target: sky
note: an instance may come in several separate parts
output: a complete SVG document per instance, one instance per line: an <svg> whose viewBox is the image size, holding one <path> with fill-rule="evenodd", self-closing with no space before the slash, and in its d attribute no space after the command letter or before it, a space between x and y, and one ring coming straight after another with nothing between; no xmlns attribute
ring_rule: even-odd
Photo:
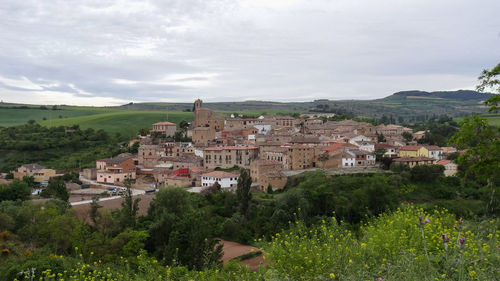
<svg viewBox="0 0 500 281"><path fill-rule="evenodd" d="M199 97L206 102L255 100L276 101L311 101L317 99L369 99L380 98L402 90L443 90L474 89L482 69L491 68L500 62L500 1L496 0L364 0L139 0L77 0L0 0L0 100L7 102L37 104L61 104L107 106L136 102L192 102Z"/></svg>

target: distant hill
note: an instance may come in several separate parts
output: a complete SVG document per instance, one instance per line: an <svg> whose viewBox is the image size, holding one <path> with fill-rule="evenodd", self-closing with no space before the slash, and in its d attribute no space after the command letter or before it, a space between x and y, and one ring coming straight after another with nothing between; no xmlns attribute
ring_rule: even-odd
<svg viewBox="0 0 500 281"><path fill-rule="evenodd" d="M323 113L351 113L357 116L376 118L389 117L397 123L414 122L425 120L434 116L445 115L458 118L477 113L481 114L486 113L488 109L481 103L492 95L468 90L427 92L415 90L398 92L384 98L371 100L336 100L322 99L306 102L280 102L256 101L203 103L204 107L226 114L239 113L249 116L257 116L262 114ZM43 111L41 106L0 103L0 126L11 126L25 123L29 120L33 120L47 126L52 126L80 124L82 128L102 128L113 133L119 132L123 135L131 135L140 128L149 126L152 122L168 120L178 122L182 120L188 121L192 119L193 102L183 103L132 103L115 107L96 107L58 106L56 110L46 110L52 106L48 106Z"/></svg>
<svg viewBox="0 0 500 281"><path fill-rule="evenodd" d="M403 91L395 93L393 95L383 98L387 100L404 98L407 99L423 98L424 99L446 99L464 101L473 101L471 100L480 101L485 100L489 98L492 94L479 92L470 90L445 91L428 92L422 91L414 90L412 91Z"/></svg>

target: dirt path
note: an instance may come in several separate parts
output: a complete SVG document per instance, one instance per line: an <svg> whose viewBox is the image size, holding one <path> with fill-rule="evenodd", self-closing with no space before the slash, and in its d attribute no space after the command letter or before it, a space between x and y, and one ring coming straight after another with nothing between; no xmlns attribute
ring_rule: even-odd
<svg viewBox="0 0 500 281"><path fill-rule="evenodd" d="M140 198L138 214L139 216L146 215L150 204L154 197L154 193L150 194L145 194L134 196L132 198ZM90 204L82 204L80 205L76 205L72 207L76 212L77 217L89 223ZM118 197L118 198L111 199L103 201L99 201L99 205L103 207L102 209L107 209L112 210L121 208L121 204L125 198Z"/></svg>
<svg viewBox="0 0 500 281"><path fill-rule="evenodd" d="M260 251L259 248L248 245L241 244L236 242L221 240L221 243L223 243L223 252L224 254L222 260L224 262L228 262L233 259L243 255L251 253ZM261 254L259 256L249 259L240 262L248 266L252 270L256 270L259 266L263 265L267 265L267 261L266 261Z"/></svg>

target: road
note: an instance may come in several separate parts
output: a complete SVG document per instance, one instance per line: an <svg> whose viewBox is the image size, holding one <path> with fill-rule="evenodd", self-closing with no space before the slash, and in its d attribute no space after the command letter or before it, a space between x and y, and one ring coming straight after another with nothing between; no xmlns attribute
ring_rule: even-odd
<svg viewBox="0 0 500 281"><path fill-rule="evenodd" d="M97 183L96 181L88 179L80 175L79 179L83 182L82 183L94 185L99 185L105 187L116 187L116 185L105 184ZM70 204L73 206L86 204L90 204L93 200L82 200L84 201L71 202ZM131 188L132 194L132 196L136 196L138 195L145 194L145 190L135 189ZM116 199L123 198L122 196L110 196L112 197L99 198L98 202Z"/></svg>

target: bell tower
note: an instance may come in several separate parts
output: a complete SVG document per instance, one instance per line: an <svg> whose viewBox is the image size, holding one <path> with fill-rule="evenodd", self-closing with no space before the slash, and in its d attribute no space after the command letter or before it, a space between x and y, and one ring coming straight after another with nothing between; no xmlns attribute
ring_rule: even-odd
<svg viewBox="0 0 500 281"><path fill-rule="evenodd" d="M198 109L202 108L202 101L201 99L197 99L194 103L193 112L197 110Z"/></svg>

